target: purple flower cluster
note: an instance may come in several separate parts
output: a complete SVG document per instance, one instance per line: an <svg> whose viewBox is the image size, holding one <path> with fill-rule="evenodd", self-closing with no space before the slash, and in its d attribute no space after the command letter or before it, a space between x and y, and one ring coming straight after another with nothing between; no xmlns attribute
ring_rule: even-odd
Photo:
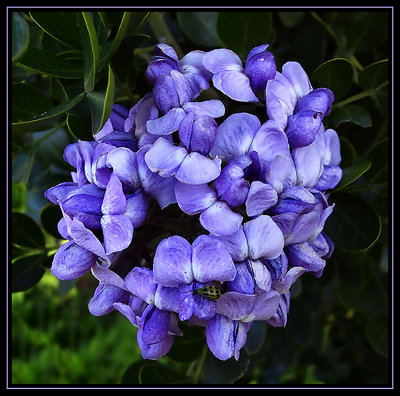
<svg viewBox="0 0 400 396"><path fill-rule="evenodd" d="M169 352L176 336L181 336L180 320L192 326L204 326L208 348L219 359L239 358L241 348L245 345L248 331L254 321L264 321L273 326L286 326L291 286L304 272L320 277L333 250L333 243L323 231L324 225L334 206L327 203L328 193L340 182L342 175L339 137L335 131L324 127L323 120L330 111L335 95L327 88L313 89L307 75L298 62L286 62L279 73L267 43L251 50L244 65L238 55L228 49L216 49L208 52L192 51L179 60L173 48L165 44L158 44L145 76L154 88L129 110L115 103L110 117L93 141L79 141L66 147L63 158L74 168L71 182L62 183L46 191L46 197L61 208L63 216L58 225L59 232L65 240L55 255L51 270L58 279L75 279L90 271L100 283L89 303L89 312L99 317L117 309L137 328L137 340L144 358L157 359ZM198 223L198 227L178 234L171 233L159 242L152 258L129 261L129 249L136 244L135 234L152 216L152 208L159 206L160 212L174 204L181 216ZM245 102L256 110L263 109L264 118L248 112L225 113L230 103ZM220 99L203 99L207 90Z"/></svg>

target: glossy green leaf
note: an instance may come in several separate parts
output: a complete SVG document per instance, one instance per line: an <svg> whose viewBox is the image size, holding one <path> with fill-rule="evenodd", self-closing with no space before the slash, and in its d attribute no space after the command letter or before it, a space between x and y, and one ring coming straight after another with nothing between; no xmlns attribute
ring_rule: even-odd
<svg viewBox="0 0 400 396"><path fill-rule="evenodd" d="M371 126L372 122L371 117L368 111L363 107L359 105L355 104L348 104L335 107L332 109L331 118L333 128L337 128L341 123L351 122L362 127L366 128Z"/></svg>
<svg viewBox="0 0 400 396"><path fill-rule="evenodd" d="M11 292L18 292L25 291L29 289L39 282L45 272L45 268L41 264L45 261L47 257L42 254L34 254L20 257L14 260L11 266Z"/></svg>
<svg viewBox="0 0 400 396"><path fill-rule="evenodd" d="M67 118L67 127L70 132L75 138L80 140L89 141L93 139L93 136L91 132L92 128L92 124L90 118L79 117L68 113Z"/></svg>
<svg viewBox="0 0 400 396"><path fill-rule="evenodd" d="M222 43L217 31L218 12L188 12L177 12L177 17L179 25L186 37L196 44L201 46L210 47L221 47Z"/></svg>
<svg viewBox="0 0 400 396"><path fill-rule="evenodd" d="M363 174L368 171L368 170L371 166L371 162L367 160L361 160L361 161L349 167L343 169L343 175L342 179L335 189L333 190L336 191L341 190L352 183L356 180Z"/></svg>
<svg viewBox="0 0 400 396"><path fill-rule="evenodd" d="M92 92L94 88L97 70L98 70L99 56L100 51L99 44L95 27L92 18L88 12L82 12L79 18L79 24L81 33L83 53L84 79L84 87L87 92Z"/></svg>
<svg viewBox="0 0 400 396"><path fill-rule="evenodd" d="M388 183L389 175L389 151L388 138L386 138L380 142L373 147L366 158L371 162L371 168L366 175L366 176L370 183L377 184Z"/></svg>
<svg viewBox="0 0 400 396"><path fill-rule="evenodd" d="M13 123L12 126L13 133L17 133L29 131L34 131L46 129L50 125L58 118L65 114L69 110L78 104L85 96L85 92L80 94L41 114L40 114L32 119L26 121Z"/></svg>
<svg viewBox="0 0 400 396"><path fill-rule="evenodd" d="M13 83L11 87L12 96L12 106L11 104L12 113L11 119L13 123L29 120L42 113L47 111L53 107L53 104L49 97L41 90L36 86L32 84L24 82L20 82L18 83Z"/></svg>
<svg viewBox="0 0 400 396"><path fill-rule="evenodd" d="M45 242L43 234L38 224L29 216L25 214L16 212L12 212L11 221L12 242L16 244L24 247L37 248L42 248L45 246Z"/></svg>
<svg viewBox="0 0 400 396"><path fill-rule="evenodd" d="M87 94L87 97L92 117L92 133L95 134L100 130L109 117L111 113L114 102L115 90L115 80L113 72L110 65L108 69L108 74L107 85L103 90L91 92Z"/></svg>
<svg viewBox="0 0 400 396"><path fill-rule="evenodd" d="M217 31L221 40L225 46L238 54L242 59L246 59L249 51L254 47L269 42L272 29L272 13L268 12L252 11L247 12L239 11L219 12L217 23Z"/></svg>
<svg viewBox="0 0 400 396"><path fill-rule="evenodd" d="M343 98L349 90L353 80L353 68L351 63L346 58L335 58L323 63L313 71L310 77L311 81L314 82L314 88L323 87L331 89L335 96L335 100Z"/></svg>
<svg viewBox="0 0 400 396"><path fill-rule="evenodd" d="M359 82L362 87L367 90L371 89L375 89L383 84L388 81L388 75L389 67L388 60L386 59L371 64L367 66L362 70L360 71L358 76Z"/></svg>
<svg viewBox="0 0 400 396"><path fill-rule="evenodd" d="M12 210L18 212L24 212L26 207L26 191L27 193L26 184L23 182L18 182L20 183L12 184Z"/></svg>
<svg viewBox="0 0 400 396"><path fill-rule="evenodd" d="M203 374L207 381L212 384L232 384L243 376L244 376L247 370L249 362L250 357L247 348L243 347L240 352L240 356L238 360L233 357L225 361L218 360L211 352L208 352L203 368Z"/></svg>
<svg viewBox="0 0 400 396"><path fill-rule="evenodd" d="M337 192L331 194L330 198L335 204L334 210L327 220L325 225L324 232L332 239L334 243L346 249L359 251L366 249L373 245L379 237L381 230L381 222L380 218L369 204L362 198L352 194L344 192Z"/></svg>
<svg viewBox="0 0 400 396"><path fill-rule="evenodd" d="M49 12L38 11L29 13L31 17L41 29L59 42L77 50L81 50L82 48L76 12L67 11L55 12Z"/></svg>
<svg viewBox="0 0 400 396"><path fill-rule="evenodd" d="M12 28L11 32L12 44L11 50L12 56L12 62L14 62L25 52L29 45L30 33L28 24L22 16L17 12L12 12Z"/></svg>
<svg viewBox="0 0 400 396"><path fill-rule="evenodd" d="M78 79L83 77L83 69L82 62L74 57L69 53L61 53L57 54L48 50L35 48L35 47L30 46L17 61L16 65L20 67L31 71L35 73L43 74L56 77L70 79Z"/></svg>

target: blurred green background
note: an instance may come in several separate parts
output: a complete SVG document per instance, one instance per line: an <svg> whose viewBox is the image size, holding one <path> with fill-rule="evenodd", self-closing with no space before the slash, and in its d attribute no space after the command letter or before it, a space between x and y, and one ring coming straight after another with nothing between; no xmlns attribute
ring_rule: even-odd
<svg viewBox="0 0 400 396"><path fill-rule="evenodd" d="M12 98L12 134L9 142L12 176L10 181L12 238L9 251L10 271L10 335L10 385L49 384L141 384L157 380L161 383L236 384L359 386L386 386L391 384L391 269L390 155L390 86L391 9L276 9L244 10L165 10L158 11L141 9L89 11L104 59L93 82L74 63L86 56L85 39L79 51L82 31L57 29L57 23L68 23L61 11L33 9L10 9L9 18L12 29L12 55L10 71ZM93 317L86 307L98 284L90 273L75 282L56 280L49 271L52 257L60 241L55 226L61 215L42 195L47 188L63 181L70 181L70 168L61 158L67 144L78 139L91 139L90 131L99 127L98 119L107 119L114 101L130 107L151 88L143 77L153 46L161 40L174 46L180 57L191 50L227 47L237 52L243 60L251 47L269 42L279 70L285 61L298 60L310 77L314 87L324 86L332 89L337 97L331 114L323 123L335 129L341 138L345 178L329 198L337 205L326 225L327 234L334 240L336 248L320 279L305 274L293 287L288 323L285 328L274 328L261 323L253 326L239 362L219 362L203 352L204 335L196 333L176 341L176 348L145 372L136 337L136 329L117 311L102 317ZM80 95L82 87L102 98L101 107L92 107ZM52 108L56 108L49 119L40 115ZM190 357L182 354L183 349L194 351ZM39 52L51 63L40 61ZM70 107L71 100L81 101L77 105ZM104 83L114 89L104 92ZM63 40L69 41L68 52Z"/></svg>

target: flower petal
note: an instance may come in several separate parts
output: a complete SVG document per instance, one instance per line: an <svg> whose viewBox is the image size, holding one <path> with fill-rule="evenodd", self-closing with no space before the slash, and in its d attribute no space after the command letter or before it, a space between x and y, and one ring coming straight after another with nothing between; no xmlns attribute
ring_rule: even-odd
<svg viewBox="0 0 400 396"><path fill-rule="evenodd" d="M141 189L132 194L126 195L126 209L123 214L129 218L134 228L138 227L142 224L146 217L149 203L149 199L148 195L144 193L142 189Z"/></svg>
<svg viewBox="0 0 400 396"><path fill-rule="evenodd" d="M165 139L160 137L153 145L148 151L145 155L145 162L152 172L157 172L160 176L165 177L173 176L178 169L185 158L188 154L185 148L176 146L175 147L172 143Z"/></svg>
<svg viewBox="0 0 400 396"><path fill-rule="evenodd" d="M256 216L260 214L272 206L277 202L278 198L277 192L275 190L271 185L264 183L260 181L255 181L251 183L249 192L247 197L246 204L246 212L248 216L252 217Z"/></svg>
<svg viewBox="0 0 400 396"><path fill-rule="evenodd" d="M153 344L161 342L168 334L169 322L171 313L167 311L160 310L154 306L149 305L144 312L142 316L141 322L142 334L142 341L146 344Z"/></svg>
<svg viewBox="0 0 400 396"><path fill-rule="evenodd" d="M95 316L101 316L110 313L116 309L114 305L116 303L121 303L125 304L129 298L129 293L126 291L118 287L113 285L105 284L101 282L95 291L94 296L90 300L88 304L88 308L91 314Z"/></svg>
<svg viewBox="0 0 400 396"><path fill-rule="evenodd" d="M190 215L194 215L199 213L209 208L212 204L216 202L217 198L215 191L206 184L193 185L182 183L178 181L175 186L175 193L177 202L182 211Z"/></svg>
<svg viewBox="0 0 400 396"><path fill-rule="evenodd" d="M141 299L145 301L149 304L154 304L155 296L157 285L154 280L153 271L147 268L143 267L135 267L125 276L125 288L133 294Z"/></svg>
<svg viewBox="0 0 400 396"><path fill-rule="evenodd" d="M103 230L105 251L107 255L112 253L121 251L127 248L130 244L132 240L133 236L134 229L132 223L128 217L124 215L104 215L101 219L101 225Z"/></svg>
<svg viewBox="0 0 400 396"><path fill-rule="evenodd" d="M262 215L255 219L245 223L243 227L249 248L249 258L256 259L263 257L267 259L277 258L282 252L284 244L284 239L280 229L272 219L270 216Z"/></svg>
<svg viewBox="0 0 400 396"><path fill-rule="evenodd" d="M224 361L228 359L233 356L235 348L234 340L234 336L235 322L229 318L223 315L216 314L214 317L208 320L206 330L206 339L208 347L215 357L219 359Z"/></svg>
<svg viewBox="0 0 400 396"><path fill-rule="evenodd" d="M200 235L193 243L192 262L193 278L200 282L220 281L221 282L234 280L236 272L235 266L228 251L223 242L206 235Z"/></svg>
<svg viewBox="0 0 400 396"><path fill-rule="evenodd" d="M259 119L254 115L247 113L234 113L222 122L218 128L216 139L213 147L210 153L213 157L217 156L225 160L247 154L254 138L261 125Z"/></svg>
<svg viewBox="0 0 400 396"><path fill-rule="evenodd" d="M191 184L202 184L210 182L218 177L220 173L221 169L221 159L217 158L213 159L208 158L201 154L196 152L192 152L188 154L181 164L178 170L176 171L175 176L178 180L184 183Z"/></svg>
<svg viewBox="0 0 400 396"><path fill-rule="evenodd" d="M156 135L168 135L172 133L178 129L181 122L186 113L183 109L179 107L175 107L170 110L165 114L161 117L149 120L146 124L147 130L150 133Z"/></svg>
<svg viewBox="0 0 400 396"><path fill-rule="evenodd" d="M210 51L204 54L202 60L204 67L212 73L218 73L226 70L243 71L242 63L240 58L237 54L232 51L228 49L221 48Z"/></svg>
<svg viewBox="0 0 400 396"><path fill-rule="evenodd" d="M116 174L112 173L109 180L104 197L102 206L101 210L104 215L115 215L120 214L124 212L126 208L126 199L123 190L121 182Z"/></svg>
<svg viewBox="0 0 400 396"><path fill-rule="evenodd" d="M290 265L302 267L311 272L317 272L323 269L326 263L324 259L321 258L308 242L302 242L304 243L292 244L286 247L285 250Z"/></svg>
<svg viewBox="0 0 400 396"><path fill-rule="evenodd" d="M51 271L56 278L63 280L69 280L78 278L84 275L96 262L97 256L86 249L78 245L73 241L69 241L60 246L55 255L52 264Z"/></svg>
<svg viewBox="0 0 400 396"><path fill-rule="evenodd" d="M217 314L221 314L231 319L236 320L242 320L247 318L251 314L252 310L258 296L254 294L244 294L233 291L231 291L222 294L217 301Z"/></svg>
<svg viewBox="0 0 400 396"><path fill-rule="evenodd" d="M211 236L220 240L224 243L230 254L232 258L235 262L239 262L245 260L248 256L248 249L247 240L241 225L240 228L235 232L229 235L215 236L213 235Z"/></svg>
<svg viewBox="0 0 400 396"><path fill-rule="evenodd" d="M176 235L161 241L156 250L153 263L154 278L156 282L164 286L174 287L183 284L190 284L193 280L192 266L191 262L192 254L192 247L185 239Z"/></svg>
<svg viewBox="0 0 400 396"><path fill-rule="evenodd" d="M214 74L212 80L215 88L219 90L232 99L237 101L246 102L258 102L258 98L254 93L250 85L250 80L243 72L233 71L228 70Z"/></svg>
<svg viewBox="0 0 400 396"><path fill-rule="evenodd" d="M323 171L322 157L320 152L315 144L311 144L305 147L294 148L292 151L292 155L296 169L297 175L297 185L305 187L313 187L316 183Z"/></svg>
<svg viewBox="0 0 400 396"><path fill-rule="evenodd" d="M217 201L207 209L201 213L200 218L200 222L203 227L207 230L213 234L218 236L223 235L229 235L237 231L241 224L243 217L237 213L233 212L225 202L221 201Z"/></svg>
<svg viewBox="0 0 400 396"><path fill-rule="evenodd" d="M282 73L290 82L293 88L296 93L297 98L300 98L308 94L312 89L310 81L306 73L302 67L298 62L291 61L285 63L282 67Z"/></svg>

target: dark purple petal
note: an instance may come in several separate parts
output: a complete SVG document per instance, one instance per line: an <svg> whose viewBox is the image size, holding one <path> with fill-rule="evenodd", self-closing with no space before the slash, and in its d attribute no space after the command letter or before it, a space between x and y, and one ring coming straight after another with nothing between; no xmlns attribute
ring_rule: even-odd
<svg viewBox="0 0 400 396"><path fill-rule="evenodd" d="M190 152L184 159L177 170L175 174L176 179L184 183L197 185L206 183L210 182L218 177L220 173L221 169L221 159L217 158L211 159L203 155L196 152Z"/></svg>
<svg viewBox="0 0 400 396"><path fill-rule="evenodd" d="M285 250L290 266L298 266L302 267L311 272L317 272L321 270L325 267L325 260L321 258L308 242L302 242L304 243L292 244L286 247Z"/></svg>
<svg viewBox="0 0 400 396"><path fill-rule="evenodd" d="M141 321L142 339L143 343L148 344L153 344L161 342L168 334L169 322L171 313L167 311L160 310L154 306L149 305L143 313Z"/></svg>
<svg viewBox="0 0 400 396"><path fill-rule="evenodd" d="M169 74L160 76L155 83L153 90L153 95L154 101L159 110L164 114L169 113L167 112L173 108L180 107L180 103L177 90L175 84L173 77Z"/></svg>
<svg viewBox="0 0 400 396"><path fill-rule="evenodd" d="M147 344L142 341L142 330L138 328L137 335L137 341L139 346L141 350L141 354L144 359L153 360L157 360L167 354L170 350L173 344L174 340L174 335L168 335L159 342L152 344Z"/></svg>
<svg viewBox="0 0 400 396"><path fill-rule="evenodd" d="M201 319L209 319L211 318L215 315L217 303L214 301L200 295L196 294L194 297L194 305L193 314L197 317Z"/></svg>
<svg viewBox="0 0 400 396"><path fill-rule="evenodd" d="M192 262L192 268L194 279L200 282L220 281L221 282L234 280L236 272L235 266L230 255L223 242L206 235L201 235L193 241Z"/></svg>
<svg viewBox="0 0 400 396"><path fill-rule="evenodd" d="M272 53L267 51L268 44L260 46L254 48L250 51L246 61L244 72L250 79L251 86L254 92L264 91L266 87L267 81L274 78L276 73L276 66L274 57Z"/></svg>
<svg viewBox="0 0 400 396"><path fill-rule="evenodd" d="M236 274L235 278L231 281L226 283L227 291L232 291L243 294L254 294L255 288L254 290L255 282L252 273L249 269L248 259L247 261L240 262L235 264L236 270Z"/></svg>
<svg viewBox="0 0 400 396"><path fill-rule="evenodd" d="M271 274L272 280L280 279L286 274L288 265L288 261L286 256L284 252L282 252L282 254L278 257L274 259L266 260L267 259L262 259L262 261L266 266Z"/></svg>
<svg viewBox="0 0 400 396"><path fill-rule="evenodd" d="M286 132L290 146L294 148L307 146L314 141L315 137L321 126L323 115L322 113L309 110L302 110L304 111L297 112L291 116L288 117L288 121L287 125Z"/></svg>
<svg viewBox="0 0 400 396"><path fill-rule="evenodd" d="M121 251L127 248L130 244L132 240L134 231L132 223L128 217L124 215L104 215L101 219L101 224L103 232L104 240L105 251L107 255L112 253Z"/></svg>
<svg viewBox="0 0 400 396"><path fill-rule="evenodd" d="M154 280L163 286L174 287L184 284L190 284L193 280L192 265L191 261L192 257L192 247L185 239L176 235L161 241L156 250L153 263Z"/></svg>
<svg viewBox="0 0 400 396"><path fill-rule="evenodd" d="M331 165L333 166L324 166L324 169L322 173L315 186L316 190L324 191L335 188L338 184L342 178L343 174L342 170L339 166L335 165Z"/></svg>
<svg viewBox="0 0 400 396"><path fill-rule="evenodd" d="M62 208L65 213L72 218L76 218L82 222L87 228L94 229L100 229L101 209L103 199L101 197L97 197L86 194L77 194L79 195L74 195L67 199L62 203Z"/></svg>
<svg viewBox="0 0 400 396"><path fill-rule="evenodd" d="M177 202L182 211L190 215L194 215L199 213L205 210L217 201L217 196L214 190L206 184L193 185L177 182L175 186L175 193Z"/></svg>
<svg viewBox="0 0 400 396"><path fill-rule="evenodd" d="M326 88L319 88L313 90L306 95L299 99L298 104L297 102L296 112L306 110L310 110L315 112L319 112L323 114L323 116L329 115L334 99L334 95L332 91Z"/></svg>
<svg viewBox="0 0 400 396"><path fill-rule="evenodd" d="M51 271L56 278L63 280L67 280L76 279L84 275L96 262L97 256L91 252L71 241L69 241L60 246L55 255L52 264Z"/></svg>
<svg viewBox="0 0 400 396"><path fill-rule="evenodd" d="M233 212L225 202L221 201L217 201L207 209L201 213L200 218L200 222L203 227L207 230L213 234L217 236L224 235L229 235L237 231L241 224L243 218L240 214Z"/></svg>

